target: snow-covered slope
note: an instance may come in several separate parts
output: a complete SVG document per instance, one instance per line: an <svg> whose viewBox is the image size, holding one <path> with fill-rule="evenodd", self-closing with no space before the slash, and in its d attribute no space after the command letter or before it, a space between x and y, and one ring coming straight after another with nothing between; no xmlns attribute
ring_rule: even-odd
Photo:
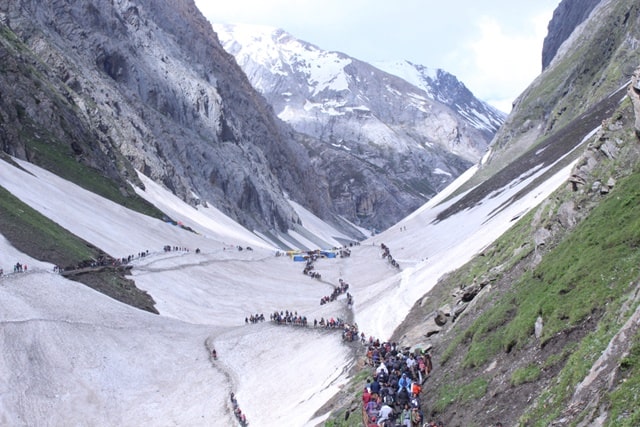
<svg viewBox="0 0 640 427"><path fill-rule="evenodd" d="M183 204L160 187L150 185L141 195L168 210L197 233L139 215L92 194L27 163L15 160L22 169L0 160L0 184L14 195L71 231L115 256L149 250L149 255L132 261L132 279L155 298L160 316L133 309L53 273L52 266L29 258L0 238L0 261L6 273L0 280L0 319L3 353L0 363L0 418L5 425L144 425L233 425L228 393L233 392L252 426L317 425L314 414L344 383L348 367L354 362L351 345L364 352L360 345L342 343L339 331L273 325L269 322L246 325L244 319L251 314L290 310L311 319L330 318L353 319L366 335L387 339L418 298L428 291L442 274L462 264L507 229L515 217L540 202L568 176L567 168L497 214L495 209L545 171L534 169L469 210L436 223L435 216L453 201L436 207L435 200L387 231L351 247L351 257L318 260L315 267L322 276L321 281L302 274L303 265L277 253L269 244L213 211L204 213ZM348 282L356 304L348 308L344 295L332 303L320 305L320 298L330 294L341 278ZM398 270L381 257L380 243L385 243L401 266ZM300 209L303 224L306 219L320 236L324 226ZM10 268L16 261L30 265L27 273L10 273ZM210 361L209 350L215 347L220 358ZM163 252L166 244L183 248L177 251ZM250 245L255 249L238 251L236 245Z"/></svg>

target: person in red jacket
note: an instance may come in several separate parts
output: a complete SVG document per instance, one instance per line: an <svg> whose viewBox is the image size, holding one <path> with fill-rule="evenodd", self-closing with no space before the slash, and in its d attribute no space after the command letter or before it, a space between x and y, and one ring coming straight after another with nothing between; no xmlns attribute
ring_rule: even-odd
<svg viewBox="0 0 640 427"><path fill-rule="evenodd" d="M367 403L371 400L371 394L368 389L369 388L365 387L362 396L363 404L366 408Z"/></svg>

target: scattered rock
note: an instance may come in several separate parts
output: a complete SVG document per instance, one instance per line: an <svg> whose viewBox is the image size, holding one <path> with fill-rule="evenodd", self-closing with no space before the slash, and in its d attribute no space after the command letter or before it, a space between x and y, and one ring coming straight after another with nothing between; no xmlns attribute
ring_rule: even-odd
<svg viewBox="0 0 640 427"><path fill-rule="evenodd" d="M443 311L439 310L438 310L434 319L436 325L438 325L440 327L444 326L447 322L447 316Z"/></svg>
<svg viewBox="0 0 640 427"><path fill-rule="evenodd" d="M481 289L481 285L476 283L466 288L465 288L464 292L462 295L461 300L464 302L469 302L475 298L480 291Z"/></svg>
<svg viewBox="0 0 640 427"><path fill-rule="evenodd" d="M633 75L631 83L628 88L627 93L632 102L634 111L635 119L635 131L637 136L640 137L640 68L637 68Z"/></svg>
<svg viewBox="0 0 640 427"><path fill-rule="evenodd" d="M468 303L463 303L458 305L453 309L452 316L452 321L456 321L455 320L461 313L465 311L468 306Z"/></svg>
<svg viewBox="0 0 640 427"><path fill-rule="evenodd" d="M543 329L543 320L541 316L538 316L535 323L534 328L535 337L539 340L541 338Z"/></svg>

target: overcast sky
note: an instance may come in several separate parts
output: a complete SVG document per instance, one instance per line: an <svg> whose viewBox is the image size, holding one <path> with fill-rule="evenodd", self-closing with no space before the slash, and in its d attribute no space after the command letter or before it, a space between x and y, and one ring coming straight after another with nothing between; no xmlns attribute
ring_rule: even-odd
<svg viewBox="0 0 640 427"><path fill-rule="evenodd" d="M366 62L405 60L431 68L441 68L455 75L479 98L507 112L511 110L511 103L541 71L541 51L549 20L560 0L341 0L195 0L199 8L210 21L218 23L241 23L267 25L284 29L296 37L326 50L339 51Z"/></svg>

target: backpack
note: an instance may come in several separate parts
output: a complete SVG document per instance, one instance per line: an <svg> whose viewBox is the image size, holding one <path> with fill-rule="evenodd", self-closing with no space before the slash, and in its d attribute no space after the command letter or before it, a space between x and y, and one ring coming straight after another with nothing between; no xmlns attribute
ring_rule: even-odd
<svg viewBox="0 0 640 427"><path fill-rule="evenodd" d="M412 393L416 393L414 394L419 395L421 391L421 386L415 382L413 383L412 384Z"/></svg>

